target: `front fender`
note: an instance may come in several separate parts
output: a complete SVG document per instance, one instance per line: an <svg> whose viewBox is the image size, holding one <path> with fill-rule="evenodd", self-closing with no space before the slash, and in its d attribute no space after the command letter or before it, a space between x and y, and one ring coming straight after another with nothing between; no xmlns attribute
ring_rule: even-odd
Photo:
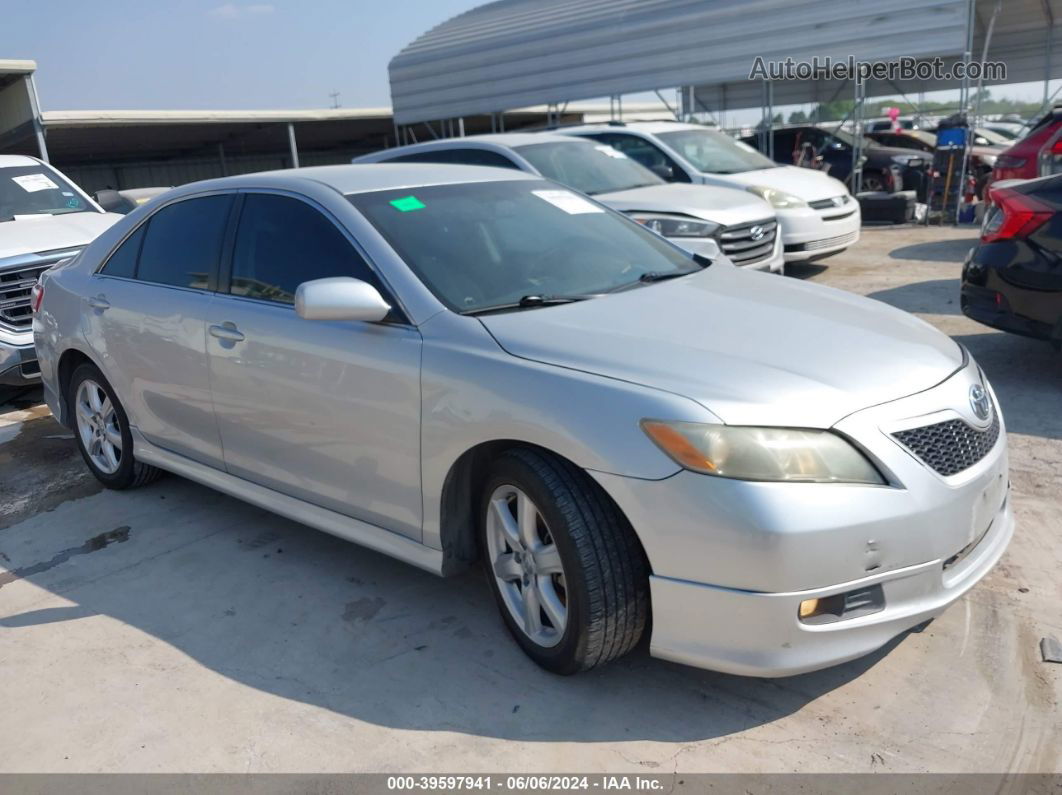
<svg viewBox="0 0 1062 795"><path fill-rule="evenodd" d="M421 449L424 514L423 543L441 549L441 499L447 475L461 455L480 444L502 440L522 442L549 450L586 469L643 479L659 480L675 474L681 468L655 446L638 425L647 416L699 422L719 422L718 418L690 398L622 381L516 357L502 350L477 320L444 313L421 327L425 338L422 367L422 436Z"/></svg>

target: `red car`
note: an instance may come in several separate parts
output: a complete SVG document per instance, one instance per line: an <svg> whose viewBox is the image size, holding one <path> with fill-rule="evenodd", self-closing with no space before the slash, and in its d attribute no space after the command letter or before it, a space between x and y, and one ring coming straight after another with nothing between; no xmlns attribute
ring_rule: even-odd
<svg viewBox="0 0 1062 795"><path fill-rule="evenodd" d="M1057 173L1062 170L1062 105L1054 108L1035 124L1027 135L1005 151L997 158L991 179L992 182L1009 179L1030 179Z"/></svg>

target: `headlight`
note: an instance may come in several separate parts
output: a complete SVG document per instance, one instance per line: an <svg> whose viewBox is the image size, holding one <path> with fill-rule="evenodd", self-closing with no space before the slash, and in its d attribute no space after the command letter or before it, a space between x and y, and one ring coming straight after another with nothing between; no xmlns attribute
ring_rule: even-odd
<svg viewBox="0 0 1062 795"><path fill-rule="evenodd" d="M711 237L722 225L711 222L675 215L640 213L631 213L629 217L664 237Z"/></svg>
<svg viewBox="0 0 1062 795"><path fill-rule="evenodd" d="M807 206L807 202L800 198L787 192L765 186L754 185L747 188L748 191L764 199L777 209L798 208Z"/></svg>
<svg viewBox="0 0 1062 795"><path fill-rule="evenodd" d="M886 481L866 457L840 436L829 431L802 429L745 427L671 421L642 420L642 429L666 454L686 469L715 476L756 481L853 483L884 485Z"/></svg>

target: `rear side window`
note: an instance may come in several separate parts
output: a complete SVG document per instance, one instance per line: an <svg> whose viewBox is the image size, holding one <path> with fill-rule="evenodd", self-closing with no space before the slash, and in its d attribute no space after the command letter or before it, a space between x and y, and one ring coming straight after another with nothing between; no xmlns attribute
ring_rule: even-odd
<svg viewBox="0 0 1062 795"><path fill-rule="evenodd" d="M141 249L136 275L139 280L160 284L201 289L207 289L211 274L219 262L232 195L220 195L185 200L163 208L150 217Z"/></svg>
<svg viewBox="0 0 1062 795"><path fill-rule="evenodd" d="M147 225L142 225L131 234L112 254L101 271L104 275L128 278L133 278L135 274L137 261L145 231Z"/></svg>
<svg viewBox="0 0 1062 795"><path fill-rule="evenodd" d="M326 277L346 276L364 280L380 289L378 281L365 261L335 225L319 211L300 200L283 196L263 194L249 194L245 197L238 228L233 258L230 292L235 295L292 305L297 287L303 282Z"/></svg>

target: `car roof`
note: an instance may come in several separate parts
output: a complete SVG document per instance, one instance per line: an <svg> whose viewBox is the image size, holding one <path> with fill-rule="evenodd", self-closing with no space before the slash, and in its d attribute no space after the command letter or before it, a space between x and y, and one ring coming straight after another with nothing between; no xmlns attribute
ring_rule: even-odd
<svg viewBox="0 0 1062 795"><path fill-rule="evenodd" d="M0 155L0 168L9 167L15 167L39 165L40 161L32 157L21 155Z"/></svg>
<svg viewBox="0 0 1062 795"><path fill-rule="evenodd" d="M586 143L572 137L549 132L514 132L510 133L496 133L431 140L388 149L372 153L364 157L371 158L394 156L409 153L460 148L476 148L492 150L503 149L511 149L522 146L553 142L569 144L573 143L577 144ZM362 162L362 157L354 159L355 163Z"/></svg>
<svg viewBox="0 0 1062 795"><path fill-rule="evenodd" d="M260 172L193 183L174 189L183 193L211 190L245 188L287 188L297 191L309 182L326 185L343 194L349 194L435 185L517 180L542 178L512 169L446 164L420 163L380 163L321 166Z"/></svg>
<svg viewBox="0 0 1062 795"><path fill-rule="evenodd" d="M560 128L558 132L567 133L580 131L585 132L610 132L621 133L625 131L630 131L653 134L683 130L700 130L719 131L717 127L673 121L647 121L643 122L633 122L586 124Z"/></svg>

